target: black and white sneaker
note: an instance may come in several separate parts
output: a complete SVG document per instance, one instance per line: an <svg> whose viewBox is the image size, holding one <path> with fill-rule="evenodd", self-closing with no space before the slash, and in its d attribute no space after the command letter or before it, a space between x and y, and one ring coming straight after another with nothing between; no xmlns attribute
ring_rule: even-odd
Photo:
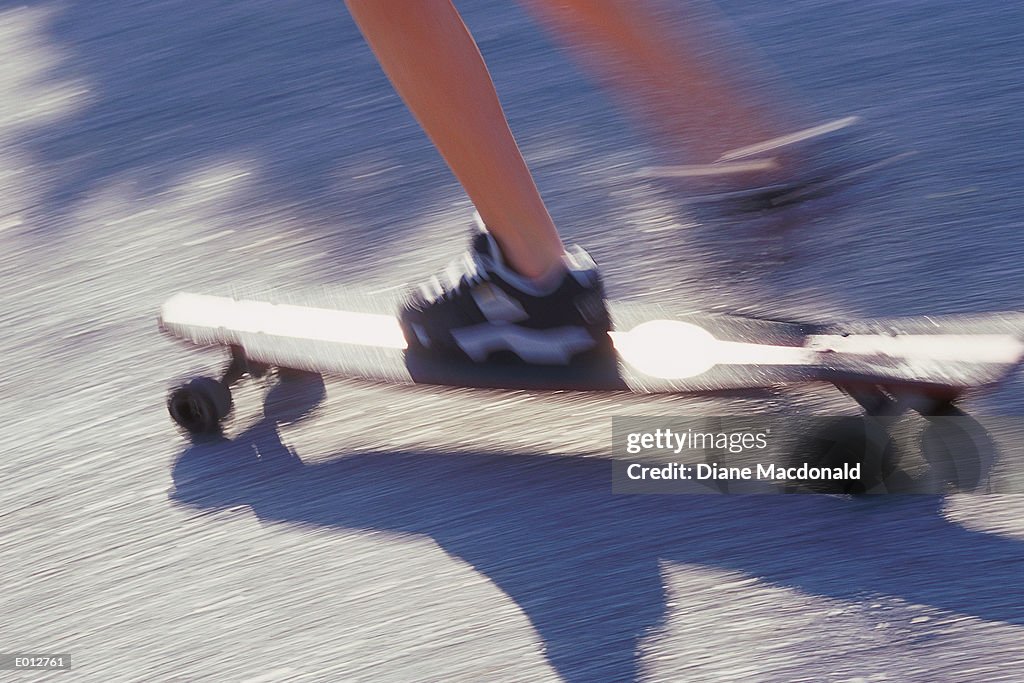
<svg viewBox="0 0 1024 683"><path fill-rule="evenodd" d="M399 319L409 348L480 363L513 355L523 362L542 365L567 365L580 354L610 347L609 337L610 321L604 298L603 285L595 264L586 252L577 247L569 249L565 258L566 272L548 291L540 291L535 284L514 272L505 264L497 244L477 217L479 230L473 238L469 250L438 276L433 277L410 294L400 313Z"/></svg>

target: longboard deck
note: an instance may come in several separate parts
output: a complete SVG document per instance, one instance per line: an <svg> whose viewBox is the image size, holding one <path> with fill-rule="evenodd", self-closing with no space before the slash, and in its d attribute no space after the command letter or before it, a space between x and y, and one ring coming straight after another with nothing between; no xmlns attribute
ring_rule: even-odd
<svg viewBox="0 0 1024 683"><path fill-rule="evenodd" d="M458 363L408 351L393 313L399 305L400 293L370 295L324 290L316 292L275 292L229 297L182 293L167 299L160 312L160 326L168 334L201 346L240 346L249 359L268 365L396 383L510 389L629 391L644 393L702 393L772 387L787 384L824 381L840 385L875 384L949 393L998 383L1024 360L1024 312L866 321L844 324L807 324L703 313L658 304L610 302L615 354L587 358L565 366L540 366L517 363Z"/></svg>

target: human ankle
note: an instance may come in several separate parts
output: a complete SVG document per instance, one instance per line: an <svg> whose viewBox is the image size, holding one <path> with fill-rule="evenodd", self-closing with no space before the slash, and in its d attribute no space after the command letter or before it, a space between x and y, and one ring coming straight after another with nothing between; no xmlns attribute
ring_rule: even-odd
<svg viewBox="0 0 1024 683"><path fill-rule="evenodd" d="M511 284L525 293L541 296L554 291L561 283L564 278L568 268L564 251L553 261L548 261L532 258L525 262L515 261L509 257L498 244L499 255L496 265L502 272L502 276Z"/></svg>

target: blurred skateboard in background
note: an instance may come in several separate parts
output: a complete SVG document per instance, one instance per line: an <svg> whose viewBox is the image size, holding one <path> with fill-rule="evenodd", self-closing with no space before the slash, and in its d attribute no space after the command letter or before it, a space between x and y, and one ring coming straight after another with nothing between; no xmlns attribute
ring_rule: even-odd
<svg viewBox="0 0 1024 683"><path fill-rule="evenodd" d="M162 305L158 325L167 334L201 347L226 347L231 357L221 377L196 377L173 389L167 406L174 421L191 434L216 433L232 407L231 388L248 376L260 376L272 367L384 382L507 390L592 391L704 394L773 388L802 383L831 383L855 399L868 415L897 415L907 410L938 415L968 391L996 385L1016 370L1024 359L1024 313L1014 312L817 324L787 322L696 312L679 307L646 303L609 302L614 352L580 357L568 366L538 366L503 358L481 363L449 360L408 350L395 314L402 293L368 295L326 291L300 293L272 292L256 296L226 297L181 292Z"/></svg>

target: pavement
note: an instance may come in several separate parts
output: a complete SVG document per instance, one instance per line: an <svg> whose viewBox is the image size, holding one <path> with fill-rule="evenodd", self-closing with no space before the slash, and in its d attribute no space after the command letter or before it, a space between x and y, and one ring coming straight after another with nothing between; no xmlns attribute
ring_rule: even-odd
<svg viewBox="0 0 1024 683"><path fill-rule="evenodd" d="M163 404L172 379L219 367L221 355L190 350L159 335L154 316L173 292L272 286L389 287L427 275L462 247L471 207L380 73L340 2L33 1L0 2L0 385L0 569L0 652L71 653L70 672L3 672L11 681L1015 681L1024 667L1024 500L1019 495L974 493L859 499L822 496L624 496L610 493L611 420L614 415L852 415L853 405L830 388L798 389L765 398L538 394L404 388L332 379L241 389L224 439L191 443L169 421ZM1022 10L946 3L826 4L804 0L777 8L733 1L720 6L783 78L762 80L766 96L787 92L810 124L849 115L863 117L862 140L912 158L842 192L771 212L711 213L687 203L676 187L635 176L658 151L515 7L491 0L464 7L556 222L596 256L616 299L680 298L699 308L812 319L1021 309L1024 282L1021 58L1014 53ZM1018 378L965 404L972 415L1024 415L1024 382ZM1001 462L1008 477L1023 463Z"/></svg>

